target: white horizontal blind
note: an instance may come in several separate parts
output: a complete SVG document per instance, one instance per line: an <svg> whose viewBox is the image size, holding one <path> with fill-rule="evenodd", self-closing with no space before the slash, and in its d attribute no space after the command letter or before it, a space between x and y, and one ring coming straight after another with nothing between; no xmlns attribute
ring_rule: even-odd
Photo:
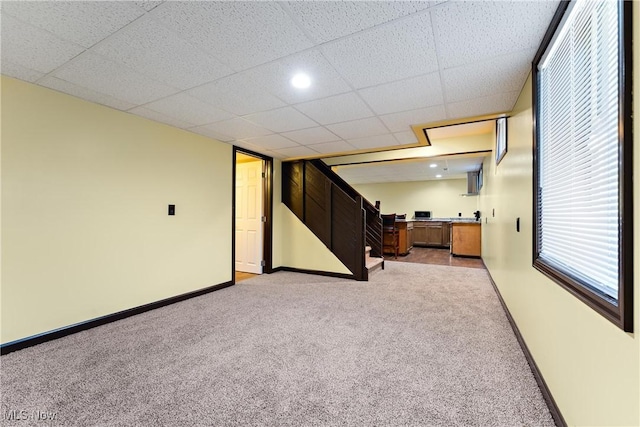
<svg viewBox="0 0 640 427"><path fill-rule="evenodd" d="M619 259L619 140L618 129L619 113L618 82L619 47L618 38L618 1L577 1L569 12L570 16L557 37L547 50L548 54L539 69L539 183L539 256L542 261L617 301L618 297Z"/></svg>

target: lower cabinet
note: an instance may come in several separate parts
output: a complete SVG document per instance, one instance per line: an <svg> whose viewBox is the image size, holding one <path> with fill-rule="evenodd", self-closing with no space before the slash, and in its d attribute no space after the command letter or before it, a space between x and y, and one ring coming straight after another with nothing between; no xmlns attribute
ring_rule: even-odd
<svg viewBox="0 0 640 427"><path fill-rule="evenodd" d="M417 221L413 223L414 228L413 229L413 245L420 246L427 246L427 233L426 222L419 222Z"/></svg>
<svg viewBox="0 0 640 427"><path fill-rule="evenodd" d="M442 246L443 242L442 241L442 222L434 222L427 224L426 230L427 229L426 235L427 233L427 246Z"/></svg>
<svg viewBox="0 0 640 427"><path fill-rule="evenodd" d="M396 222L396 226L399 231L399 254L403 255L407 255L413 247L413 233L414 227L413 222Z"/></svg>
<svg viewBox="0 0 640 427"><path fill-rule="evenodd" d="M454 255L481 257L481 224L479 223L453 223L451 253Z"/></svg>
<svg viewBox="0 0 640 427"><path fill-rule="evenodd" d="M451 223L447 222L433 221L416 221L412 224L414 225L413 234L413 244L417 246L444 247L449 247L450 243L450 229Z"/></svg>

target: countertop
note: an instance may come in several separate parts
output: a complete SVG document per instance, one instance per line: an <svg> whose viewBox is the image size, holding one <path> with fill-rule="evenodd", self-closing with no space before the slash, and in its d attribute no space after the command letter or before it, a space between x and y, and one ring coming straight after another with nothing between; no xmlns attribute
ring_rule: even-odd
<svg viewBox="0 0 640 427"><path fill-rule="evenodd" d="M420 219L396 219L396 222L439 222L460 223L476 223L480 224L482 222L477 221L473 218L466 218L456 217L454 218L442 218Z"/></svg>

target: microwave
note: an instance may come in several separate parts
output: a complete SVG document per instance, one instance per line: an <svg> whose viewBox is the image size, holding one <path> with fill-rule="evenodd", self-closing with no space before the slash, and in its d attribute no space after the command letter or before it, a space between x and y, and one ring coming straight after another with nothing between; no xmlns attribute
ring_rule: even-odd
<svg viewBox="0 0 640 427"><path fill-rule="evenodd" d="M418 219L430 219L431 217L431 211L415 211L414 214L414 219L420 220Z"/></svg>

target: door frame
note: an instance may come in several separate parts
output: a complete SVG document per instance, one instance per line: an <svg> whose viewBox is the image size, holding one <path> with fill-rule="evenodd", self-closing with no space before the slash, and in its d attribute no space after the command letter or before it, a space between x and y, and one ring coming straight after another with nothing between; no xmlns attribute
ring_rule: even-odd
<svg viewBox="0 0 640 427"><path fill-rule="evenodd" d="M244 148L233 145L232 164L232 227L231 231L232 237L232 248L231 271L232 282L235 283L235 259L236 243L235 239L236 217L236 164L238 152L257 158L263 161L264 168L263 193L263 214L266 219L264 223L263 236L263 258L265 262L263 269L263 274L269 274L273 272L272 258L273 224L273 158Z"/></svg>

